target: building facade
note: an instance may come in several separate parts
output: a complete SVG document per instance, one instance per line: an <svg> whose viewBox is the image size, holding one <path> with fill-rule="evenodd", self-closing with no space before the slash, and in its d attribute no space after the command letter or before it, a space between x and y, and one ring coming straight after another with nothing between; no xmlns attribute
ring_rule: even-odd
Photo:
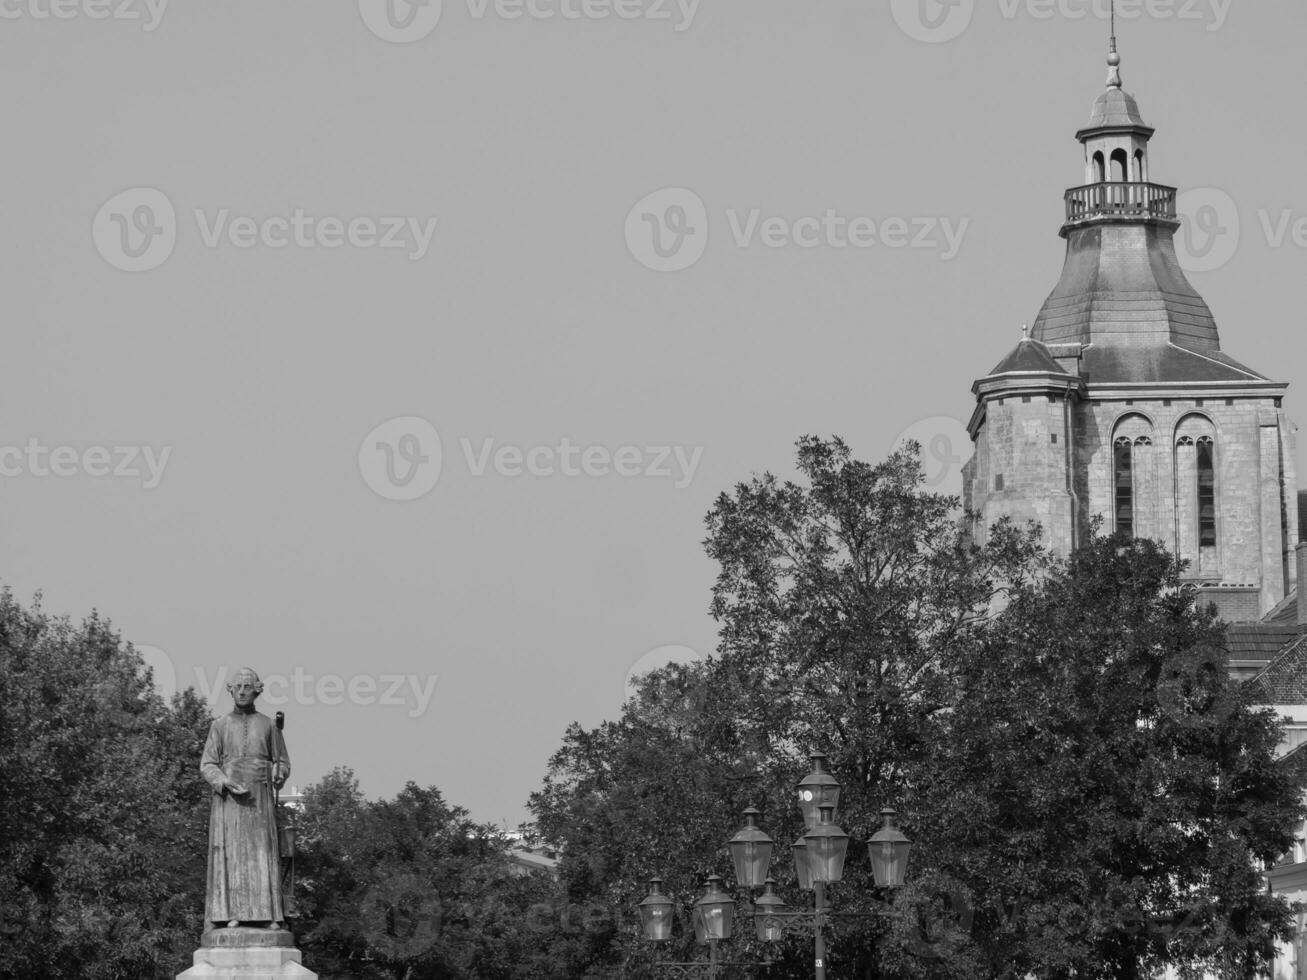
<svg viewBox="0 0 1307 980"><path fill-rule="evenodd" d="M1136 100L1122 90L1118 55L1112 47L1107 88L1094 104L1089 123L1075 135L1084 148L1084 182L1065 194L1066 257L1062 275L1026 336L973 389L977 403L968 427L975 451L963 474L965 504L983 517L981 532L1000 517L1039 521L1052 548L1065 556L1089 533L1092 519L1101 515L1104 531L1121 530L1159 540L1189 563L1188 575L1229 621L1257 621L1284 599L1296 585L1297 493L1293 462L1293 429L1281 409L1286 387L1224 353L1213 313L1187 279L1175 252L1177 189L1151 181L1148 146L1155 130L1144 123Z"/></svg>

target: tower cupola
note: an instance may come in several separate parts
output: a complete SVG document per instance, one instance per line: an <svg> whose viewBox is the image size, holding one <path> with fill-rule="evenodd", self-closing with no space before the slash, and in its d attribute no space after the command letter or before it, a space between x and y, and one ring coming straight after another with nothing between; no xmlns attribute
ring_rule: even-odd
<svg viewBox="0 0 1307 980"><path fill-rule="evenodd" d="M1155 131L1143 121L1136 99L1123 90L1120 69L1121 59L1114 36L1109 44L1107 88L1094 102L1089 125L1077 132L1076 137L1085 148L1085 185L1068 190L1066 198L1067 212L1063 235L1086 222L1145 218L1170 224L1176 228L1176 189L1150 182L1148 144Z"/></svg>
<svg viewBox="0 0 1307 980"><path fill-rule="evenodd" d="M1086 183L1140 183L1148 181L1147 145L1155 130L1144 123L1135 98L1123 91L1120 70L1121 59L1113 37L1108 57L1109 70L1107 87L1094 104L1089 125L1077 133L1077 138L1085 147L1086 169Z"/></svg>
<svg viewBox="0 0 1307 980"><path fill-rule="evenodd" d="M1145 123L1135 98L1122 89L1120 59L1114 35L1109 45L1107 86L1094 103L1089 124L1075 134L1084 149L1087 182L1065 191L1065 219L1059 233L1068 243L1062 276L1034 323L1033 338L1056 349L1054 354L1065 363L1072 353L1066 345L1075 345L1080 373L1095 380L1133 382L1172 380L1200 373L1231 373L1245 379L1258 377L1221 354L1218 330L1210 309L1188 280L1176 254L1174 236L1179 227L1176 188L1152 182L1148 154L1154 129Z"/></svg>

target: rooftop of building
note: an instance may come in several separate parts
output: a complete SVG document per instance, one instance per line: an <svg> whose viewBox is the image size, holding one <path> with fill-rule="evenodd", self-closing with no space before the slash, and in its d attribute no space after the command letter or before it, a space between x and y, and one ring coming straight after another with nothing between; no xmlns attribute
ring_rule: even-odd
<svg viewBox="0 0 1307 980"><path fill-rule="evenodd" d="M1299 559L1299 579L1294 588L1258 621L1230 623L1227 629L1227 645L1233 676L1260 688L1259 703L1282 705L1307 705L1307 622L1298 601L1298 593L1304 586L1300 554ZM1307 543L1307 525L1300 519L1307 514L1307 491L1298 491L1299 541Z"/></svg>
<svg viewBox="0 0 1307 980"><path fill-rule="evenodd" d="M1148 128L1141 115L1138 104L1135 98L1118 87L1109 87L1106 91L1099 95L1092 108L1088 130L1103 128Z"/></svg>
<svg viewBox="0 0 1307 980"><path fill-rule="evenodd" d="M1009 374L1061 374L1065 373L1046 345L1026 335L990 372L990 376Z"/></svg>

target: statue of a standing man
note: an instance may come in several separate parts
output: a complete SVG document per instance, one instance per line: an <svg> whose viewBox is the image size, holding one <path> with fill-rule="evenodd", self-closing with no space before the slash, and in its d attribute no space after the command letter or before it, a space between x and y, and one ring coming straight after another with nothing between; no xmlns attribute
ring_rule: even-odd
<svg viewBox="0 0 1307 980"><path fill-rule="evenodd" d="M268 717L255 711L255 700L264 688L256 672L243 667L226 687L235 702L233 712L212 722L201 762L201 775L212 787L205 921L209 928L247 925L279 929L285 924L275 811L276 794L289 776L290 766L282 734Z"/></svg>

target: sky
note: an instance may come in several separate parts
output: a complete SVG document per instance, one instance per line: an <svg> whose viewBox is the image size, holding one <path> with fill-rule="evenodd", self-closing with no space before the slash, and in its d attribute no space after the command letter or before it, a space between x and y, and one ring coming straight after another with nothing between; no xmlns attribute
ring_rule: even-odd
<svg viewBox="0 0 1307 980"><path fill-rule="evenodd" d="M297 785L348 765L370 797L395 795L408 780L436 787L476 819L517 826L570 722L590 727L619 715L631 673L714 650L704 518L717 495L766 470L789 477L799 436L841 434L861 459L879 460L909 435L923 442L930 486L957 490L972 387L1016 342L1059 277L1064 189L1084 182L1078 130L1104 86L1107 27L1103 0L463 0L170 4L163 0L0 0L0 75L3 79L5 380L0 392L0 578L20 598L78 618L96 608L145 654L163 691L194 685L226 712L225 674L246 663L265 676L262 711L282 710ZM1307 7L1298 0L1119 0L1122 77L1152 126L1151 177L1181 189L1183 261L1216 315L1226 352L1290 386L1287 413L1307 418L1301 291L1307 251L1307 129L1301 125Z"/></svg>

